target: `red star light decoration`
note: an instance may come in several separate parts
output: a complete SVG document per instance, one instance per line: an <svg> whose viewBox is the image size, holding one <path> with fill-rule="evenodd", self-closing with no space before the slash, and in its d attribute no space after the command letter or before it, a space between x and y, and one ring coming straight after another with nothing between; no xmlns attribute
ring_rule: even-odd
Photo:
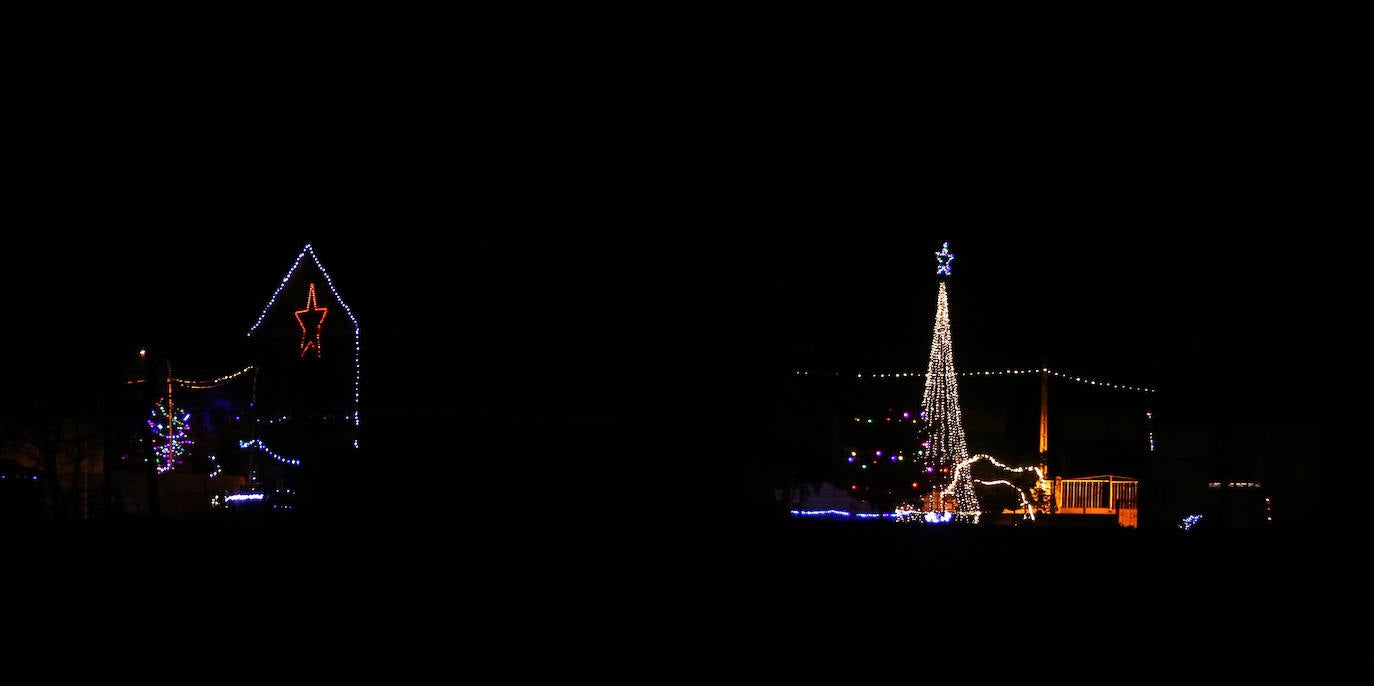
<svg viewBox="0 0 1374 686"><path fill-rule="evenodd" d="M310 283L308 293L306 307L302 310L295 311L295 316L302 329L302 336L300 346L300 357L304 358L308 349L314 347L318 359L321 352L320 339L322 324L327 314L328 308L318 307L316 298L315 283ZM313 324L313 340L310 331L310 324Z"/></svg>

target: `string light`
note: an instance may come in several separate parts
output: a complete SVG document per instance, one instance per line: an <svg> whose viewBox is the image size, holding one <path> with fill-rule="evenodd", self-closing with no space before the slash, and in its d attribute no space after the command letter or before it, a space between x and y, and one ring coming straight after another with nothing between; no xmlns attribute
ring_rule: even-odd
<svg viewBox="0 0 1374 686"><path fill-rule="evenodd" d="M263 500L265 496L261 493L243 493L230 495L225 498L225 502L254 501Z"/></svg>
<svg viewBox="0 0 1374 686"><path fill-rule="evenodd" d="M947 286L946 280L939 283L936 314L922 406L929 418L930 443L927 454L927 463L946 473L955 464L967 470L968 453L958 393L958 384L953 356ZM961 478L957 467L948 491L954 496L960 514L979 513L980 507L969 478ZM975 522L978 514L972 514Z"/></svg>
<svg viewBox="0 0 1374 686"><path fill-rule="evenodd" d="M304 358L308 349L313 346L318 359L321 355L322 350L320 342L323 322L327 316L328 308L318 307L314 283L309 283L306 308L294 312L297 321L301 328L300 357ZM320 317L312 322L315 324L314 339L310 341L310 335L306 322L302 317L312 318L317 311Z"/></svg>
<svg viewBox="0 0 1374 686"><path fill-rule="evenodd" d="M1184 517L1179 525L1179 528L1186 531L1191 530L1203 516L1202 514L1193 514Z"/></svg>
<svg viewBox="0 0 1374 686"><path fill-rule="evenodd" d="M842 510L829 509L827 510L790 510L791 516L810 517L837 517L867 519L898 518L898 513L852 513Z"/></svg>
<svg viewBox="0 0 1374 686"><path fill-rule="evenodd" d="M239 441L240 448L245 448L255 447L264 452L277 461L284 464L292 466L299 466L302 460L283 457L270 449L263 444L261 440L255 439L243 441Z"/></svg>
<svg viewBox="0 0 1374 686"><path fill-rule="evenodd" d="M357 320L347 303L340 297L330 275L320 261L311 244L307 243L297 256L271 296L255 322L246 333L250 338L262 324L283 290L289 282L306 255L309 255L314 264L324 278L326 284L337 303L341 306L353 325L355 344L353 408L352 418L355 432L360 428L360 328ZM314 286L312 282L307 302L307 311L311 308L314 301ZM352 442L354 450L359 448L359 440L355 437ZM306 346L303 343L301 352L303 357ZM320 352L316 341L317 354Z"/></svg>
<svg viewBox="0 0 1374 686"><path fill-rule="evenodd" d="M1035 517L1034 508L1027 499L1023 490L1010 482L1006 480L985 481L981 480L975 480L974 483L988 486L1003 485L1011 487L1017 494L1020 498L1021 508L1026 512L1026 516L1034 522Z"/></svg>
<svg viewBox="0 0 1374 686"><path fill-rule="evenodd" d="M191 413L176 413L169 398L162 398L157 401L147 422L152 436L153 452L156 459L156 473L162 474L175 468L186 454L187 448L192 444L187 423Z"/></svg>
<svg viewBox="0 0 1374 686"><path fill-rule="evenodd" d="M1065 381L1111 389L1145 393L1157 393L1158 389L1141 385L1123 384L1107 381L1099 378L1076 376L1070 373L1051 369L1029 368L1025 369L1009 369L987 370L956 372L956 376L965 377L1007 376L1024 375L1039 375L1043 373ZM889 372L857 372L854 378L862 380L875 380L909 378L924 378L928 373L906 370ZM798 376L810 376L806 370L795 370ZM831 373L830 376L838 376L838 373ZM823 375L818 373L818 377Z"/></svg>
<svg viewBox="0 0 1374 686"><path fill-rule="evenodd" d="M250 372L256 371L256 367L252 365L248 365L242 369L226 375L207 380L195 380L180 378L173 378L172 382L184 388L198 390L210 389L225 385L225 384Z"/></svg>
<svg viewBox="0 0 1374 686"><path fill-rule="evenodd" d="M1147 410L1146 415L1148 428L1147 432L1148 438L1148 449L1152 454L1155 450L1155 443L1153 435L1152 422L1152 412Z"/></svg>
<svg viewBox="0 0 1374 686"><path fill-rule="evenodd" d="M949 243L944 242L941 251L935 253L937 260L937 274L945 276L951 275L951 263L954 258L954 254L949 251Z"/></svg>
<svg viewBox="0 0 1374 686"><path fill-rule="evenodd" d="M954 514L950 512L925 511L907 506L898 508L893 514L895 521L902 523L913 523L942 524L954 521Z"/></svg>

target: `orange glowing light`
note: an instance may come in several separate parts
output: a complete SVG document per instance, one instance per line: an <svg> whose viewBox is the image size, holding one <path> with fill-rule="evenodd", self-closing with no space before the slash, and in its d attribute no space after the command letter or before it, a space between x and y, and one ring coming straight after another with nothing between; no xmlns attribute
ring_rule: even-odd
<svg viewBox="0 0 1374 686"><path fill-rule="evenodd" d="M317 358L321 355L320 339L322 324L327 314L328 308L318 307L314 283L310 283L309 287L306 306L303 310L295 311L295 316L302 329L302 336L300 346L300 357L304 358L307 350L314 347ZM312 341L305 319L313 319L314 329L314 336ZM318 312L318 319L314 318Z"/></svg>

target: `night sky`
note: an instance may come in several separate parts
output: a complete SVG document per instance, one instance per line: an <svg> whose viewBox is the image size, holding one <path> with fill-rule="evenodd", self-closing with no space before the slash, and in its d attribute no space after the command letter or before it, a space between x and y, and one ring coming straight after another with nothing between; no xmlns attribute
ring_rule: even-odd
<svg viewBox="0 0 1374 686"><path fill-rule="evenodd" d="M1366 199L1358 181L1367 137L1355 76L1366 56L1341 16L1104 14L959 15L952 13L623 16L369 15L357 9L273 9L235 16L163 7L35 19L10 70L19 122L6 130L19 183L7 188L0 286L7 295L6 348L19 362L9 397L97 376L139 344L190 360L203 341L243 334L300 248L310 240L362 323L364 408L407 445L427 445L413 429L460 417L463 434L415 459L465 475L490 474L494 458L530 460L562 478L622 478L627 502L651 500L663 461L678 480L730 481L720 465L748 465L770 434L743 427L778 400L774 380L796 367L925 366L936 283L932 253L946 240L957 256L950 294L956 359L964 368L1050 366L1164 389L1172 417L1227 436L1277 424L1324 441L1301 450L1313 473L1332 464L1330 436L1354 415L1344 399L1360 315L1352 291L1368 260L1359 249ZM631 479L602 461L653 470Z"/></svg>

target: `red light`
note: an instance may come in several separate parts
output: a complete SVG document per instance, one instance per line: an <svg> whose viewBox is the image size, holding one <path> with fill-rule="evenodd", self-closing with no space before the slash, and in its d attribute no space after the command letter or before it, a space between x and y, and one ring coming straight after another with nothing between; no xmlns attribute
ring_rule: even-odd
<svg viewBox="0 0 1374 686"><path fill-rule="evenodd" d="M914 489L919 488L919 483L917 482L912 482L912 488Z"/></svg>
<svg viewBox="0 0 1374 686"><path fill-rule="evenodd" d="M328 308L317 307L315 286L312 282L309 287L306 306L303 310L295 311L295 315L302 330L302 335L300 347L300 357L304 358L307 351L312 345L315 349L318 358L321 352L320 339L322 323L327 315ZM315 321L314 340L308 340L310 336L305 322L302 318L302 314L319 312L319 319Z"/></svg>
<svg viewBox="0 0 1374 686"><path fill-rule="evenodd" d="M857 490L858 486L856 485L851 485L851 489L853 490Z"/></svg>

